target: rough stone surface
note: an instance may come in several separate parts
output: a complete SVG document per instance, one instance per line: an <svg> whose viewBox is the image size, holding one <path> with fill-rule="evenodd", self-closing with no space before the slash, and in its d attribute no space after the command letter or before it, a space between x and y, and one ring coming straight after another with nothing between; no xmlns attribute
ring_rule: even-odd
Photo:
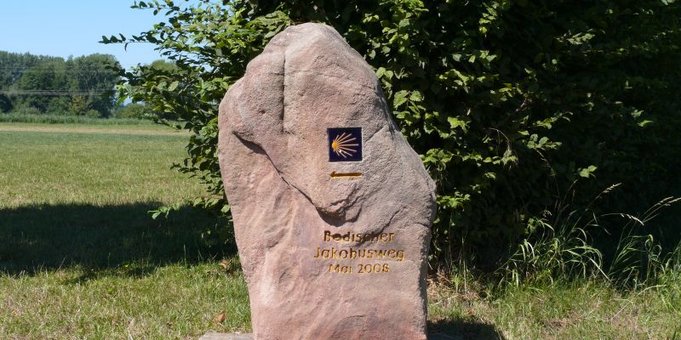
<svg viewBox="0 0 681 340"><path fill-rule="evenodd" d="M418 156L405 141L392 119L374 72L358 53L351 48L333 28L319 24L303 24L288 28L274 37L262 53L249 63L245 76L230 88L220 105L219 128L219 159L227 196L231 206L240 258L248 284L254 339L426 339L426 259L435 204L434 187ZM329 128L361 127L362 161L331 161ZM340 159L357 154L358 145L349 145L346 153L336 154ZM356 143L345 136L346 145Z"/></svg>

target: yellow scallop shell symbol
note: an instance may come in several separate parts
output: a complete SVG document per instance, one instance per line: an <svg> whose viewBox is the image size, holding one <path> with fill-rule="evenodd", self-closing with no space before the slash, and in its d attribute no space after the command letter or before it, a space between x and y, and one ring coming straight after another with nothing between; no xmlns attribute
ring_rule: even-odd
<svg viewBox="0 0 681 340"><path fill-rule="evenodd" d="M341 157L346 158L352 155L357 152L358 143L355 143L357 139L350 134L345 132L336 136L332 142L331 147L334 153Z"/></svg>

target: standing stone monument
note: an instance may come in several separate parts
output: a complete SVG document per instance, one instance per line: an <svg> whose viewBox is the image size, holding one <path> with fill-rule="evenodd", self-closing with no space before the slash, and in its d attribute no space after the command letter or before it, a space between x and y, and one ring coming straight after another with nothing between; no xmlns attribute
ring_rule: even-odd
<svg viewBox="0 0 681 340"><path fill-rule="evenodd" d="M435 206L434 186L418 156L405 141L392 119L377 78L369 65L330 26L309 23L288 28L274 37L261 54L249 63L245 76L231 87L220 104L219 127L219 160L227 197L231 206L239 255L248 285L254 339L426 339L426 261Z"/></svg>

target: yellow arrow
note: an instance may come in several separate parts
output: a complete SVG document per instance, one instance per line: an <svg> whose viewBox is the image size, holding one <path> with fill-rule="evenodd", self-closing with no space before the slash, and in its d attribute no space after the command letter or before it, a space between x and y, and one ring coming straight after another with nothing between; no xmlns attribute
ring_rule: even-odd
<svg viewBox="0 0 681 340"><path fill-rule="evenodd" d="M342 179L354 179L360 177L362 177L362 173L355 172L345 173L338 173L334 171L330 175L331 178Z"/></svg>

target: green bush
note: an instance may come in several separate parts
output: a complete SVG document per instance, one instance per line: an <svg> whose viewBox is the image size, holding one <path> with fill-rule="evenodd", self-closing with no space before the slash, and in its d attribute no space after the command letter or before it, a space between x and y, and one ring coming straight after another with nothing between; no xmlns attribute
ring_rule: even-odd
<svg viewBox="0 0 681 340"><path fill-rule="evenodd" d="M30 106L23 106L21 107L15 108L11 113L11 114L16 115L18 114L23 115L40 115L41 111L37 108Z"/></svg>
<svg viewBox="0 0 681 340"><path fill-rule="evenodd" d="M102 117L102 115L99 111L92 109L88 109L84 114L85 117L94 118L98 118Z"/></svg>
<svg viewBox="0 0 681 340"><path fill-rule="evenodd" d="M681 139L671 137L681 126L679 98L675 85L681 77L681 2L634 0L589 2L557 1L421 1L417 0L345 1L223 1L216 3L207 0L187 8L170 1L137 2L134 7L166 14L169 19L130 39L119 35L103 38L106 43L152 42L177 67L165 69L142 66L125 73L122 94L146 103L159 117L179 119L193 133L187 148L188 155L179 169L197 175L212 193L221 195L222 187L215 153L217 104L231 84L243 75L247 62L257 55L273 35L292 24L311 21L334 26L375 69L401 131L420 155L438 186L438 213L433 229L432 264L449 268L460 260L471 260L480 267L499 265L522 241L558 202L569 200L574 209L588 205L590 198L612 183L623 183L622 195L603 204L605 209L639 210L664 196L678 195ZM224 201L211 201L216 208L223 207Z"/></svg>
<svg viewBox="0 0 681 340"><path fill-rule="evenodd" d="M0 123L23 123L46 124L75 124L98 125L141 125L152 124L147 120L143 120L131 118L95 118L83 116L67 115L62 114L56 115L52 115L39 113L39 110L35 109L30 113L24 111L17 113L0 114Z"/></svg>
<svg viewBox="0 0 681 340"><path fill-rule="evenodd" d="M12 102L8 96L0 93L0 113L4 113L8 112L12 110L13 106Z"/></svg>
<svg viewBox="0 0 681 340"><path fill-rule="evenodd" d="M149 112L145 105L137 103L132 103L122 107L118 109L113 113L116 118L128 118L143 119L147 119L154 116Z"/></svg>

